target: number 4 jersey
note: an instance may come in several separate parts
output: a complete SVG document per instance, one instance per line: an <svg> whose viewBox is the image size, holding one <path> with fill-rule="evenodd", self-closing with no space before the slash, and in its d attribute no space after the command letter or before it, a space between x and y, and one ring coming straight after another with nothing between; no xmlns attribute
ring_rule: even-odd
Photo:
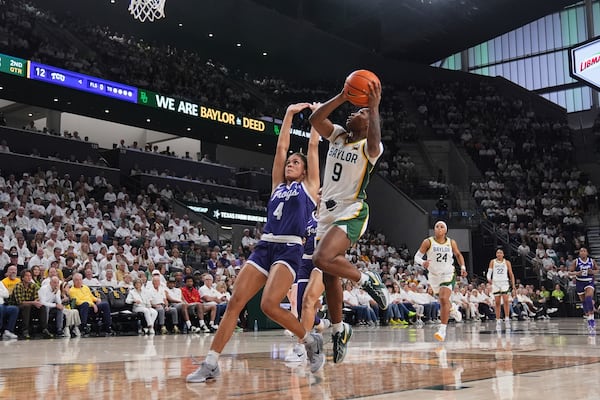
<svg viewBox="0 0 600 400"><path fill-rule="evenodd" d="M429 272L435 275L449 274L454 272L454 268L453 261L454 261L452 247L450 238L446 236L446 241L443 243L438 243L433 237L429 237L430 246L426 254L429 262L429 266L428 268Z"/></svg>
<svg viewBox="0 0 600 400"><path fill-rule="evenodd" d="M316 206L315 200L311 198L303 183L293 182L288 185L284 183L279 184L275 189L269 201L267 209L268 213L267 222L264 228L261 240L272 242L287 243L297 243L302 244L302 239L305 233L307 222Z"/></svg>
<svg viewBox="0 0 600 400"><path fill-rule="evenodd" d="M366 199L366 188L368 184L370 176L378 159L383 152L383 146L380 142L380 149L379 154L375 157L368 157L366 146L367 142L366 138L355 142L347 142L344 128L338 125L334 125L334 130L328 139L330 142L326 162L323 182L322 195L323 201L333 200L339 203L350 203L358 199L362 200Z"/></svg>

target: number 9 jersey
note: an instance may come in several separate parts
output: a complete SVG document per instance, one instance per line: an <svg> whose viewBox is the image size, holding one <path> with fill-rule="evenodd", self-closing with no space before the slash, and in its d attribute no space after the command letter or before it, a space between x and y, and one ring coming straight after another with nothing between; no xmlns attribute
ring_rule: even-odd
<svg viewBox="0 0 600 400"><path fill-rule="evenodd" d="M377 157L368 157L366 146L367 142L367 138L354 142L346 142L348 137L345 130L340 125L334 125L334 130L328 138L330 142L326 162L323 180L322 195L323 201L334 200L338 203L350 203L358 199L362 200L366 199L366 188L368 184L370 176L378 159L383 152L383 146L380 142L380 151Z"/></svg>

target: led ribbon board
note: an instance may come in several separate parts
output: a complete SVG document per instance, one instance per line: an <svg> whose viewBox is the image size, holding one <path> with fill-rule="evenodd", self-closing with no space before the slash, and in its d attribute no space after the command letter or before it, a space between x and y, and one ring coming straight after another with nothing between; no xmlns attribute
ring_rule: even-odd
<svg viewBox="0 0 600 400"><path fill-rule="evenodd" d="M0 54L0 72L64 87L154 108L177 113L187 116L211 121L217 123L245 129L248 133L263 133L269 135L279 135L281 125L255 118L250 116L223 110L174 97L162 95L145 89L140 89L127 85L102 79L71 71L7 55ZM292 129L291 134L302 137L308 138L311 133L296 129Z"/></svg>

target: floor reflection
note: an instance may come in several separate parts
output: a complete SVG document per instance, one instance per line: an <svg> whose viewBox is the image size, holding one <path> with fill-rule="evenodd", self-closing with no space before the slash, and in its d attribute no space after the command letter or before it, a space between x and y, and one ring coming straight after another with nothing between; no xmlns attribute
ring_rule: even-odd
<svg viewBox="0 0 600 400"><path fill-rule="evenodd" d="M241 398L246 399L331 399L388 398L400 392L411 391L411 398L417 399L422 393L429 393L431 399L479 399L483 387L488 398L503 399L533 398L541 373L551 371L564 375L572 372L577 375L600 364L600 353L595 350L595 337L569 336L568 331L547 325L540 328L521 329L510 335L500 335L473 325L453 329L454 338L442 345L428 341L429 331L413 329L402 334L403 341L394 344L395 333L390 331L359 331L344 364L334 365L329 358L322 372L313 375L304 367L288 368L282 361L292 342L280 336L238 337L234 348L241 349L249 345L264 350L220 357L222 376L218 381L205 384L186 384L183 378L197 367L188 355L202 341L210 345L210 339L170 338L116 338L97 342L59 340L30 342L32 346L43 346L43 356L56 361L36 367L6 368L12 357L27 356L27 343L15 342L15 348L5 347L4 365L0 370L0 399L71 399L78 400L91 398L130 399L181 399L197 396L207 399ZM572 398L584 397L588 394L579 388L576 397L566 382L545 378L544 386L557 385ZM118 361L106 360L128 358Z"/></svg>

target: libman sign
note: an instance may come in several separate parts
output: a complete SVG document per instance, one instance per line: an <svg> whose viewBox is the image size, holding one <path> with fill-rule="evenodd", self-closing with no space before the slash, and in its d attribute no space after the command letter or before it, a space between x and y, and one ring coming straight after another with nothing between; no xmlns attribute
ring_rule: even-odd
<svg viewBox="0 0 600 400"><path fill-rule="evenodd" d="M600 37L597 37L572 47L569 51L570 55L569 59L570 65L570 76L575 79L584 83L600 91Z"/></svg>

